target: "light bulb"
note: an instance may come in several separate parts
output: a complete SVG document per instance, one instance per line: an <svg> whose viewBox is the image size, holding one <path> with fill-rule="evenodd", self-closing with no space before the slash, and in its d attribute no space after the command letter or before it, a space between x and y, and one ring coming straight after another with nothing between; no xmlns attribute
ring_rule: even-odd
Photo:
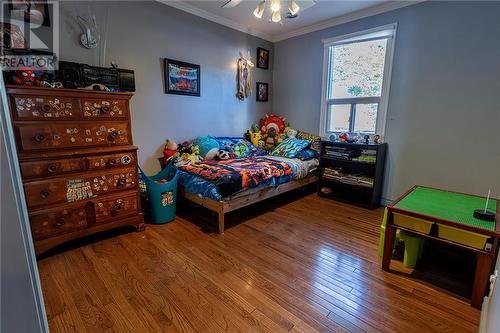
<svg viewBox="0 0 500 333"><path fill-rule="evenodd" d="M280 0L271 0L271 3L270 8L273 13L279 12L281 7L280 4Z"/></svg>
<svg viewBox="0 0 500 333"><path fill-rule="evenodd" d="M275 11L272 15L272 22L273 22L277 23L281 21L281 15L279 11Z"/></svg>
<svg viewBox="0 0 500 333"><path fill-rule="evenodd" d="M292 0L288 9L291 15L296 16L298 13L300 9L300 8L297 3L293 0Z"/></svg>
<svg viewBox="0 0 500 333"><path fill-rule="evenodd" d="M262 18L264 12L265 6L265 1L263 1L258 4L253 13L255 17L260 18L258 19Z"/></svg>

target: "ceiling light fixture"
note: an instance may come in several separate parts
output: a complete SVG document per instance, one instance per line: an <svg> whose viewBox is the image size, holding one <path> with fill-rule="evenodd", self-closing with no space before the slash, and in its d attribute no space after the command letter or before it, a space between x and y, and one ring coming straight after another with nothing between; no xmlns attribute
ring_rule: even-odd
<svg viewBox="0 0 500 333"><path fill-rule="evenodd" d="M281 20L281 15L279 11L275 11L272 15L272 22L279 23Z"/></svg>
<svg viewBox="0 0 500 333"><path fill-rule="evenodd" d="M302 1L294 0L261 0L256 7L253 12L254 16L260 19L263 17L266 7L270 13L270 21L277 23L282 23L282 18L283 14L286 18L296 18L301 8L298 4L299 2L303 6L302 11L314 5L317 0L300 0ZM281 2L284 2L285 6L282 6Z"/></svg>
<svg viewBox="0 0 500 333"><path fill-rule="evenodd" d="M293 16L297 16L298 13L300 9L300 6L293 0L292 0L288 8L289 13Z"/></svg>
<svg viewBox="0 0 500 333"><path fill-rule="evenodd" d="M265 8L265 1L261 1L257 6L254 11L253 13L255 17L260 18L258 19L262 18Z"/></svg>
<svg viewBox="0 0 500 333"><path fill-rule="evenodd" d="M279 12L281 8L280 0L271 0L271 3L270 8L273 13Z"/></svg>

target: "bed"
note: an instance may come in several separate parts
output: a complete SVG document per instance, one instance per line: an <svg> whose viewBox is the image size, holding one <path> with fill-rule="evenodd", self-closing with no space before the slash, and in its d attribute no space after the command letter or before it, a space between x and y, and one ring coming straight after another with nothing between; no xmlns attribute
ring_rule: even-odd
<svg viewBox="0 0 500 333"><path fill-rule="evenodd" d="M297 158L289 158L273 156L259 156L221 161L205 161L178 166L179 195L185 199L218 213L218 229L220 234L224 233L225 223L225 214L238 209L258 202L308 185L317 182L317 171L319 161L315 158L304 161Z"/></svg>

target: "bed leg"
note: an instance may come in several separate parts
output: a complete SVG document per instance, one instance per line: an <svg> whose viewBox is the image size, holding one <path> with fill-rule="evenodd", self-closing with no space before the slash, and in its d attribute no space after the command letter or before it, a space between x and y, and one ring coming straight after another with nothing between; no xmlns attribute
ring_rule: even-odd
<svg viewBox="0 0 500 333"><path fill-rule="evenodd" d="M224 223L225 215L223 211L222 211L218 213L218 222L219 234L223 234L224 232Z"/></svg>

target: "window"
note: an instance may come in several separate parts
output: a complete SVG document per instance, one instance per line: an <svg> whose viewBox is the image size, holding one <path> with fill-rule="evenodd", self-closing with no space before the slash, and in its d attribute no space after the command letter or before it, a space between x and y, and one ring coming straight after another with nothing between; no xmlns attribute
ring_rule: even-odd
<svg viewBox="0 0 500 333"><path fill-rule="evenodd" d="M369 134L384 134L388 92L395 34L396 24L381 27L337 38L324 40L324 70L320 135L326 137L333 133L339 133L343 132Z"/></svg>

